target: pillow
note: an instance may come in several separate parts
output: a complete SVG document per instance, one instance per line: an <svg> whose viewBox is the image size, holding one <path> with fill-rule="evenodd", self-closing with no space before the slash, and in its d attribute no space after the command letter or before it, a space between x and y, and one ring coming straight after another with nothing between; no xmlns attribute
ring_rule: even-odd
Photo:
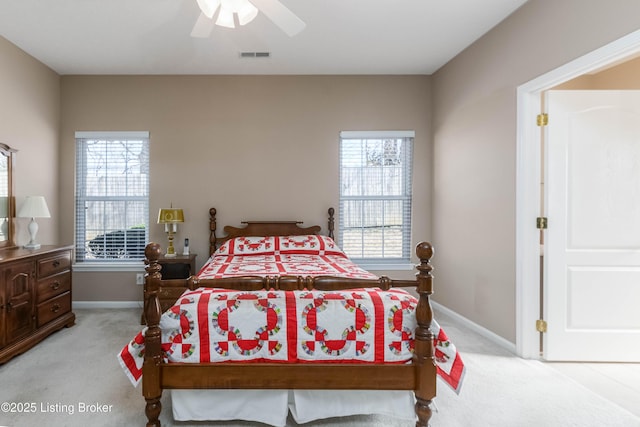
<svg viewBox="0 0 640 427"><path fill-rule="evenodd" d="M277 238L276 243L279 249L280 253L286 253L318 255L333 254L344 255L342 251L330 237L319 235L303 235L301 236L282 236Z"/></svg>
<svg viewBox="0 0 640 427"><path fill-rule="evenodd" d="M323 255L333 255L346 256L343 252L330 237L319 235L301 235L297 236L269 236L263 237L259 236L237 237L229 240L222 245L214 254L214 256L243 255L267 255L290 254Z"/></svg>
<svg viewBox="0 0 640 427"><path fill-rule="evenodd" d="M237 237L229 240L219 247L213 256L220 255L232 255L251 254L255 255L262 254L273 254L274 250L274 237L272 236L266 237L251 236L247 237Z"/></svg>

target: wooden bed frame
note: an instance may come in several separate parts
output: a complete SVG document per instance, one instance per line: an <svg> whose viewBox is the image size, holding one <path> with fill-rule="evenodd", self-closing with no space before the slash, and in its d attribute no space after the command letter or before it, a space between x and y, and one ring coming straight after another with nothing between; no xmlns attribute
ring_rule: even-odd
<svg viewBox="0 0 640 427"><path fill-rule="evenodd" d="M430 405L436 394L436 368L434 354L434 335L430 328L433 317L430 299L433 289L430 260L433 255L433 247L427 241L417 244L416 254L420 261L415 280L393 280L383 276L377 280L346 279L334 277L247 277L199 280L194 277L183 280L190 290L200 287L215 287L242 290L280 289L285 290L308 289L337 290L377 286L385 290L394 287L415 287L419 297L416 313L415 350L412 362L408 364L306 364L302 365L270 363L163 363L161 348L161 331L159 326L161 308L158 295L166 282L161 279L159 260L162 252L159 244L149 243L145 249L147 267L145 312L148 328L145 335L145 353L143 366L142 391L146 404L147 427L160 427L161 399L163 389L321 389L364 390L413 390L416 398L415 412L417 416L416 427L427 427L432 414ZM216 209L210 208L210 232L211 252L222 242L234 237L319 234L321 226L302 228L299 221L267 221L243 222L244 227L223 227L227 235L221 239L216 237ZM329 235L333 238L334 211L332 207L329 211Z"/></svg>

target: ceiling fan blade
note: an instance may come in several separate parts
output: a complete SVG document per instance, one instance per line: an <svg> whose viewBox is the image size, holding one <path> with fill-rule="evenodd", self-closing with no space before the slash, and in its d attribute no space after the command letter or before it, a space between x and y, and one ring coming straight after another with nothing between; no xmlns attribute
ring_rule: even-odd
<svg viewBox="0 0 640 427"><path fill-rule="evenodd" d="M200 8L203 14L209 18L212 18L221 3L221 0L196 0L198 5Z"/></svg>
<svg viewBox="0 0 640 427"><path fill-rule="evenodd" d="M200 14L191 32L191 36L197 38L207 38L210 36L214 26L214 20L207 17L204 13L200 13Z"/></svg>
<svg viewBox="0 0 640 427"><path fill-rule="evenodd" d="M305 23L278 0L252 0L250 1L276 25L289 36L291 37L301 32L306 27Z"/></svg>

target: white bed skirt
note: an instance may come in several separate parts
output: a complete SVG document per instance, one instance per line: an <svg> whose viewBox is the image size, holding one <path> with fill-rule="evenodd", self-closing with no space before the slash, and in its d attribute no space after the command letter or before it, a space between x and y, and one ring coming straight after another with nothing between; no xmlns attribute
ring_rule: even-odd
<svg viewBox="0 0 640 427"><path fill-rule="evenodd" d="M333 390L171 390L173 416L176 421L200 421L211 420L220 421L241 420L258 422L278 427L285 426L289 410L297 424L300 424L331 417L379 414L410 421L415 421L415 400L413 391Z"/></svg>

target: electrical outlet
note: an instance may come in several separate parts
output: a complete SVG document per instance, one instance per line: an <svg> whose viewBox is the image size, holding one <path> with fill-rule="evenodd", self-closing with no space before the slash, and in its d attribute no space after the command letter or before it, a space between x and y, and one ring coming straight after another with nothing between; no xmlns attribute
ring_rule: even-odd
<svg viewBox="0 0 640 427"><path fill-rule="evenodd" d="M136 284L139 285L143 285L144 283L144 273L137 273L136 276Z"/></svg>

